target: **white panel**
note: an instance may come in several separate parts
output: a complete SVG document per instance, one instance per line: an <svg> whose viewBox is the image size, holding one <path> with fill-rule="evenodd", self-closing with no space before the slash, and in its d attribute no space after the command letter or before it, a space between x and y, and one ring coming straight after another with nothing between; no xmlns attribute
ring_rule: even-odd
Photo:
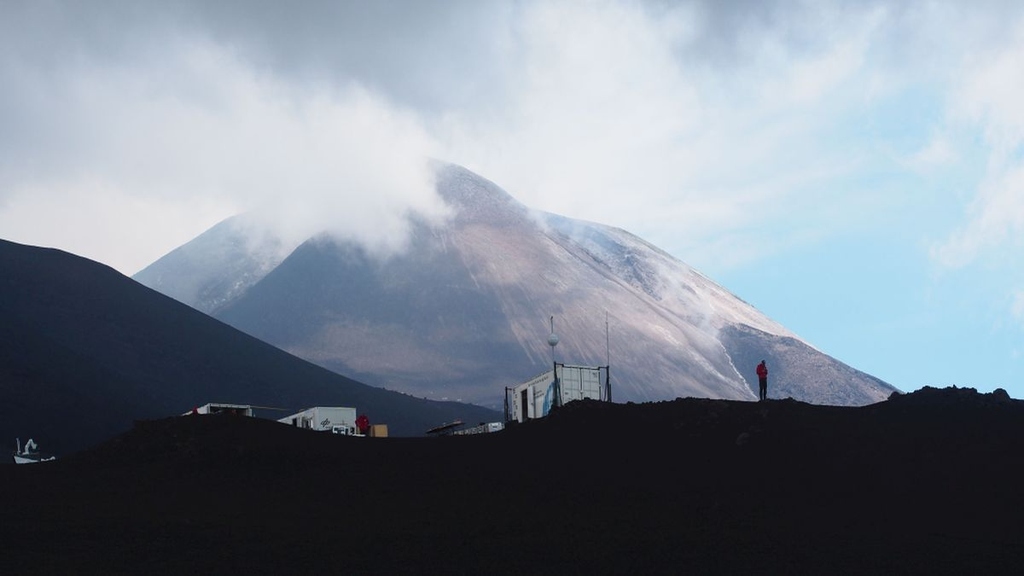
<svg viewBox="0 0 1024 576"><path fill-rule="evenodd" d="M559 370L561 378L561 389L562 405L574 400L589 399L601 400L602 384L601 369L597 367L571 366L560 366Z"/></svg>

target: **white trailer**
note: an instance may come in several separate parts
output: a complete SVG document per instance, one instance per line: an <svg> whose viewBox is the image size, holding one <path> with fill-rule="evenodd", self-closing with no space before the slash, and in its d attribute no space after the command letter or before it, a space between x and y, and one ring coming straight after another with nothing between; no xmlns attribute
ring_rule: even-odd
<svg viewBox="0 0 1024 576"><path fill-rule="evenodd" d="M554 368L514 387L506 388L506 421L524 422L530 419L542 418L548 414L552 408L561 406L575 400L589 399L611 401L611 392L609 380L609 368L605 366L578 366L555 363Z"/></svg>
<svg viewBox="0 0 1024 576"><path fill-rule="evenodd" d="M190 411L182 415L202 414L227 414L254 417L252 405L233 404L225 403L209 403L194 408Z"/></svg>
<svg viewBox="0 0 1024 576"><path fill-rule="evenodd" d="M357 414L355 408L347 407L312 407L278 420L279 422L299 427L320 431L327 431L339 434L350 435L356 435L356 422Z"/></svg>

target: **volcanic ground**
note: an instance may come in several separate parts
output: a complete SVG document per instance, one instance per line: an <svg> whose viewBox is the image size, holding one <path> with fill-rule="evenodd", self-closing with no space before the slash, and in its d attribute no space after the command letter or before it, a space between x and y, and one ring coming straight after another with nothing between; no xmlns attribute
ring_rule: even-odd
<svg viewBox="0 0 1024 576"><path fill-rule="evenodd" d="M132 430L86 452L35 465L0 467L1 574L440 574L763 574L1017 574L1024 563L1024 476L1018 463L1024 454L1024 402L1011 399L1001 390L986 395L964 388L926 389L860 408L816 406L785 399L757 403L689 398L650 404L571 403L546 418L490 434L428 438L355 438L305 431L266 420L229 416L190 416L138 422Z"/></svg>

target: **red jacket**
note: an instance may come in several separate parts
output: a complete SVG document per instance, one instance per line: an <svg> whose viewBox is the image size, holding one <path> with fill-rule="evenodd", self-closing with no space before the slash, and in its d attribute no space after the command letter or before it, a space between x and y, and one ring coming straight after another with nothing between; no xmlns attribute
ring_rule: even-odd
<svg viewBox="0 0 1024 576"><path fill-rule="evenodd" d="M766 378L768 375L768 371L764 362L757 365L756 371L758 378Z"/></svg>

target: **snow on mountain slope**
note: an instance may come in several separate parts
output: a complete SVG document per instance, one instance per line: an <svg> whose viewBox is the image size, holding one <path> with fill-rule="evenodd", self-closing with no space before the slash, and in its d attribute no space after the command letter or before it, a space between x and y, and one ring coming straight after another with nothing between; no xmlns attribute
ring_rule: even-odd
<svg viewBox="0 0 1024 576"><path fill-rule="evenodd" d="M745 324L773 334L795 337L790 331L684 263L638 237L620 229L549 214L544 214L545 220L553 228L563 234L607 268L610 274L627 282L636 289L644 292L669 309L686 311L686 319L692 323L710 323L711 327L718 329L729 324Z"/></svg>
<svg viewBox="0 0 1024 576"><path fill-rule="evenodd" d="M408 251L385 258L374 258L356 244L321 236L308 240L282 259L275 261L289 246L273 242L242 242L226 221L227 234L215 228L136 276L143 284L162 277L165 286L150 284L253 335L297 355L364 382L421 396L454 398L499 407L504 389L549 368L553 354L546 341L552 315L561 341L554 351L554 361L591 365L610 365L615 399L643 401L689 396L755 400L753 366L763 357L774 367L771 391L818 403L864 404L885 399L893 388L814 349L781 325L667 253L622 230L528 209L493 183L460 167L440 164L437 174L438 192L453 212L444 223L415 222ZM247 238L260 236L245 228Z"/></svg>
<svg viewBox="0 0 1024 576"><path fill-rule="evenodd" d="M505 317L535 372L550 361L545 321L550 314L556 316L556 329L562 340L555 352L556 360L593 365L611 363L618 399L653 400L685 395L711 396L740 399L754 396L716 337L719 327L740 321L789 337L788 331L669 255L621 230L528 210L492 183L454 166L444 171L439 179L441 195L459 210L455 221L448 225L449 242L457 249L476 282L497 292Z"/></svg>

